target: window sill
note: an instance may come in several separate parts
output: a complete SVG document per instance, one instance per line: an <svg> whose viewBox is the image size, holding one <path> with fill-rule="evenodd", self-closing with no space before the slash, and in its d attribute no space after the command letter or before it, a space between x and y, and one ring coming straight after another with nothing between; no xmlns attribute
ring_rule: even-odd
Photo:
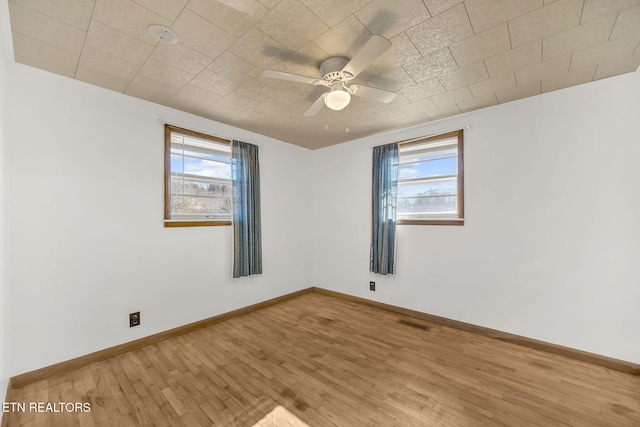
<svg viewBox="0 0 640 427"><path fill-rule="evenodd" d="M414 219L416 220L409 219L403 219L396 222L397 225L439 225L460 226L464 226L464 219Z"/></svg>
<svg viewBox="0 0 640 427"><path fill-rule="evenodd" d="M189 227L210 226L229 226L232 224L231 221L164 221L164 228L183 227Z"/></svg>

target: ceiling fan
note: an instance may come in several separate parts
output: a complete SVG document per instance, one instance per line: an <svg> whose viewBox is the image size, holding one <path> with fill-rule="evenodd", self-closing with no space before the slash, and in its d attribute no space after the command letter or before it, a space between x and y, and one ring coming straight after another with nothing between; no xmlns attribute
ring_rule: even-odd
<svg viewBox="0 0 640 427"><path fill-rule="evenodd" d="M263 71L263 76L267 77L329 87L330 91L321 95L303 115L307 117L317 114L324 105L333 110L341 110L349 104L352 95L363 97L385 103L389 103L396 97L397 93L356 84L347 87L348 83L391 47L391 42L382 36L373 35L351 60L341 57L331 57L323 61L320 66L320 72L322 76L320 79L278 71L270 70Z"/></svg>

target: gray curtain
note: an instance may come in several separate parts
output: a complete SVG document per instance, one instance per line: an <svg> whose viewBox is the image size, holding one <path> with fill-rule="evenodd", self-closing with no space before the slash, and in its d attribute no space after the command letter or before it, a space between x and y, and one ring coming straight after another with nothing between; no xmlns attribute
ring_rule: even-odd
<svg viewBox="0 0 640 427"><path fill-rule="evenodd" d="M381 145L373 148L372 187L372 220L370 266L370 271L382 275L395 274L395 242L396 220L396 210L399 161L398 144Z"/></svg>
<svg viewBox="0 0 640 427"><path fill-rule="evenodd" d="M233 278L254 275L262 273L261 217L260 202L260 177L258 155L258 146L234 140L232 144L232 182L233 204L233 243Z"/></svg>

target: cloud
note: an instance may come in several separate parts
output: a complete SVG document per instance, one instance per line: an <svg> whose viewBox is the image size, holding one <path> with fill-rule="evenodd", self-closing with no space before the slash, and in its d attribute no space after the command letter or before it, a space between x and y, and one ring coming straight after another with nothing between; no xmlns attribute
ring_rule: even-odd
<svg viewBox="0 0 640 427"><path fill-rule="evenodd" d="M231 168L229 164L197 159L185 158L184 173L203 176L227 179L231 179Z"/></svg>
<svg viewBox="0 0 640 427"><path fill-rule="evenodd" d="M419 171L418 169L414 167L400 166L399 171L399 179L408 179L415 178L419 176Z"/></svg>

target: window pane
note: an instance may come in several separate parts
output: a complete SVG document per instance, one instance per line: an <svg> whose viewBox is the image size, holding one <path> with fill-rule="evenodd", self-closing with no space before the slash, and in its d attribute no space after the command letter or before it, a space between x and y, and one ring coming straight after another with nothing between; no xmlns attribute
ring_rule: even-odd
<svg viewBox="0 0 640 427"><path fill-rule="evenodd" d="M399 165L399 180L413 179L423 177L433 177L447 175L457 175L457 157L449 158L430 161L426 161L418 163L402 164Z"/></svg>
<svg viewBox="0 0 640 427"><path fill-rule="evenodd" d="M212 153L205 152L204 150L201 152L190 151L188 146L185 146L183 152L183 148L176 147L172 147L171 150L172 155L177 155L181 156L183 155L200 158L219 161L229 163L230 161L230 154L221 154L210 152Z"/></svg>
<svg viewBox="0 0 640 427"><path fill-rule="evenodd" d="M171 214L191 214L198 215L231 214L231 202L230 198L215 198L191 196L185 196L171 195Z"/></svg>
<svg viewBox="0 0 640 427"><path fill-rule="evenodd" d="M455 179L450 181L445 181L421 183L411 184L399 185L398 190L398 197L432 196L437 195L453 195L457 194L457 183Z"/></svg>
<svg viewBox="0 0 640 427"><path fill-rule="evenodd" d="M420 213L425 213L429 214L436 213L457 213L457 196L452 196L446 197L432 197L412 198L398 199L398 214L411 213L415 214Z"/></svg>
<svg viewBox="0 0 640 427"><path fill-rule="evenodd" d="M197 181L175 177L171 181L171 194L180 194L201 196L224 197L229 197L231 193L231 183L210 183Z"/></svg>
<svg viewBox="0 0 640 427"><path fill-rule="evenodd" d="M187 174L196 175L206 177L211 177L227 179L231 179L231 167L229 163L223 163L215 161L185 157L184 160L184 173Z"/></svg>
<svg viewBox="0 0 640 427"><path fill-rule="evenodd" d="M171 154L170 163L170 168L171 172L178 173L183 173L183 157L177 155Z"/></svg>

